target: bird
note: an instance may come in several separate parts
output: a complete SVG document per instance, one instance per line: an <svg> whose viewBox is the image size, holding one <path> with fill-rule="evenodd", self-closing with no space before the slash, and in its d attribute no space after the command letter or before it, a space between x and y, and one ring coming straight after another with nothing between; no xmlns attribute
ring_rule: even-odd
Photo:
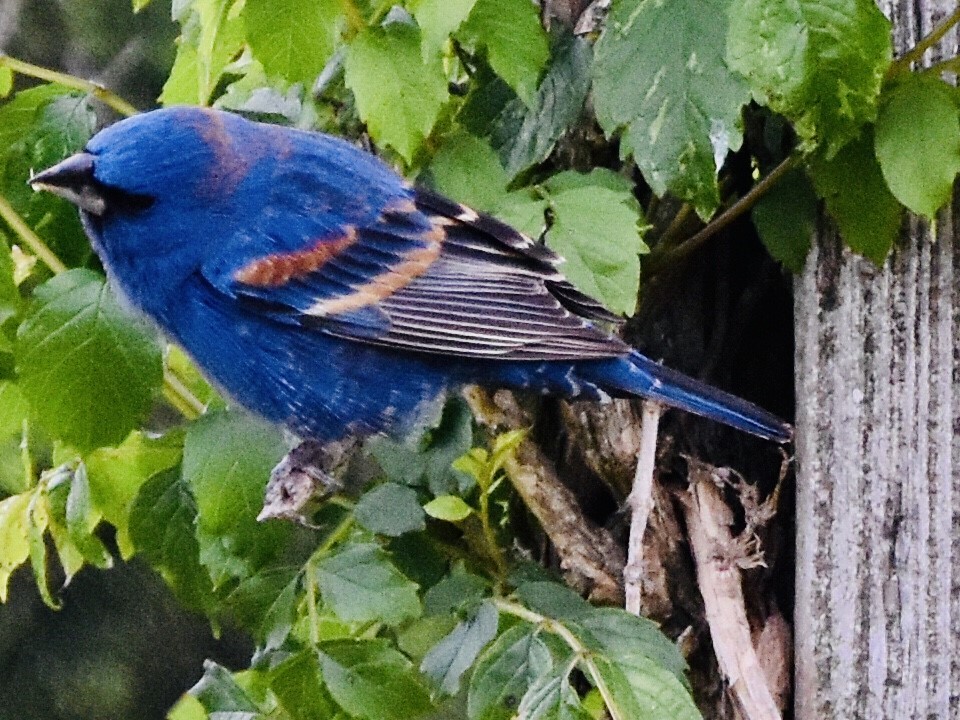
<svg viewBox="0 0 960 720"><path fill-rule="evenodd" d="M644 398L700 415L771 441L789 442L793 427L765 409L660 364L635 350L615 332L623 320L564 278L561 257L544 244L497 220L404 179L376 156L330 135L257 122L217 109L172 106L135 115L102 129L81 151L30 178L33 188L57 194L78 206L82 223L114 289L191 356L209 379L237 404L301 437L323 443L381 434L401 436L424 424L446 395L468 385L534 392L574 400L606 401L612 398Z"/></svg>

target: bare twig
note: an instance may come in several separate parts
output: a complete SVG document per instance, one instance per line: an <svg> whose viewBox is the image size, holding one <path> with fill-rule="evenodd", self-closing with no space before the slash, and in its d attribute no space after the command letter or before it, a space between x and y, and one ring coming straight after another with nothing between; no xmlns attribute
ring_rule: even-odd
<svg viewBox="0 0 960 720"><path fill-rule="evenodd" d="M534 442L526 438L504 465L507 476L529 510L537 519L552 543L560 559L561 569L568 584L595 601L620 604L624 601L621 583L624 561L622 550L608 531L597 526L584 515L573 493L561 483L551 462ZM501 391L492 396L478 388L469 388L463 393L480 423L497 430L515 429L528 426L530 421L509 392Z"/></svg>
<svg viewBox="0 0 960 720"><path fill-rule="evenodd" d="M733 522L732 512L725 502L714 477L714 468L695 462L690 469L690 490L683 503L690 541L714 649L720 669L745 720L780 720L781 714L772 694L752 641L742 590L740 568L756 563L756 557L749 557L754 547L733 536L730 529Z"/></svg>
<svg viewBox="0 0 960 720"><path fill-rule="evenodd" d="M625 610L639 616L641 610L643 563L643 539L649 515L654 505L653 488L658 428L662 407L653 400L645 400L642 406L641 435L633 486L626 503L631 509L630 531L628 543L627 562L624 570Z"/></svg>

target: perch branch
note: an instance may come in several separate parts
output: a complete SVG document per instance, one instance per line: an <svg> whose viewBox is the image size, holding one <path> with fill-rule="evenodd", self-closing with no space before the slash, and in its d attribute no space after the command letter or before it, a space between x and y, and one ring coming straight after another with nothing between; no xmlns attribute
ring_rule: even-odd
<svg viewBox="0 0 960 720"><path fill-rule="evenodd" d="M584 515L572 492L561 483L551 462L534 442L526 438L504 465L506 475L528 508L541 525L557 552L565 579L573 587L593 600L621 604L623 600L621 581L624 563L622 550L607 530L597 526ZM469 388L463 392L478 422L494 430L518 429L531 423L510 393L500 391L493 396L478 388Z"/></svg>
<svg viewBox="0 0 960 720"><path fill-rule="evenodd" d="M751 638L751 632L746 613L740 569L758 564L752 538L734 537L730 530L733 520L732 512L725 502L716 481L715 468L696 462L691 465L689 494L684 497L683 505L700 588L714 649L721 672L729 684L731 692L745 720L780 720L781 714L769 687Z"/></svg>

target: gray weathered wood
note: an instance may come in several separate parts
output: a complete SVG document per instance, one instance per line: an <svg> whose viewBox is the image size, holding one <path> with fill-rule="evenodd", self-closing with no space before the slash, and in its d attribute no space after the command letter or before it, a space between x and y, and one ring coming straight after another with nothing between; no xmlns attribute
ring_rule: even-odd
<svg viewBox="0 0 960 720"><path fill-rule="evenodd" d="M824 228L796 286L797 462L796 710L799 720L842 718L960 718L960 386L960 256L955 229L956 209L942 214L935 240L926 225L916 220L909 221L902 244L882 270L842 249L833 230ZM883 8L894 21L898 54L957 7L954 2L898 1ZM952 30L943 43L948 55L956 54L956 33Z"/></svg>

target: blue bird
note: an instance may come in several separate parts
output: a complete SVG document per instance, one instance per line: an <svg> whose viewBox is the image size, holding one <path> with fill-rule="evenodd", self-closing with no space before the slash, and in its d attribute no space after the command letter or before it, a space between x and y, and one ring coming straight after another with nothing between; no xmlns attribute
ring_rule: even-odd
<svg viewBox="0 0 960 720"><path fill-rule="evenodd" d="M621 320L575 288L563 277L559 255L505 224L405 181L377 158L335 137L258 123L221 111L183 107L153 111L124 120L98 133L81 152L32 178L31 183L73 201L115 288L186 350L219 387L247 409L320 443L382 432L404 434L435 411L438 397L467 384L532 391L574 399L649 398L781 443L791 439L791 426L754 405L667 368L636 352L608 329Z"/></svg>

